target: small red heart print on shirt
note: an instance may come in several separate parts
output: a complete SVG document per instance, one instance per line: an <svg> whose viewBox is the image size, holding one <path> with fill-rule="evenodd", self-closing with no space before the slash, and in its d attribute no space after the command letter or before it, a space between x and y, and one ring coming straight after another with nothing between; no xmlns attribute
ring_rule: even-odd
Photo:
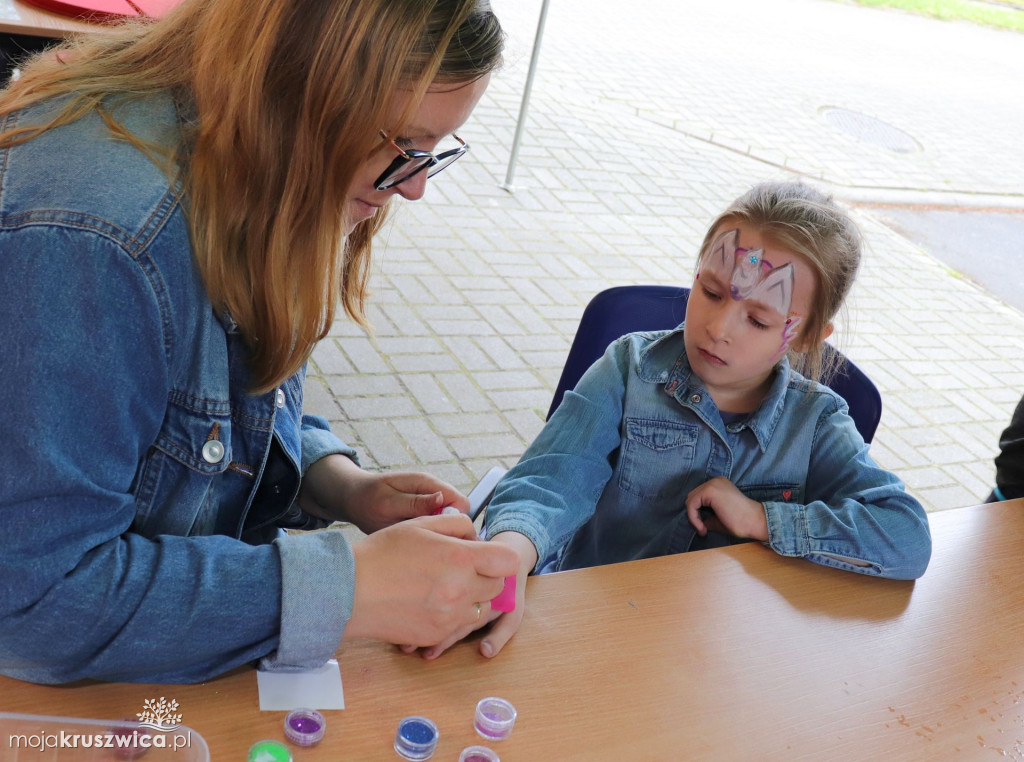
<svg viewBox="0 0 1024 762"><path fill-rule="evenodd" d="M792 491L790 490L784 490L782 494L784 498L784 499L788 501L791 497L792 495Z"/></svg>

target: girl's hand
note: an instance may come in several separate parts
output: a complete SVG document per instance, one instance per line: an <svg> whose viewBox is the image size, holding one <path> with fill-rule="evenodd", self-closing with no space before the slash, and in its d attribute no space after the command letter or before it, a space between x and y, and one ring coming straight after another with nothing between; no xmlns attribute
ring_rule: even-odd
<svg viewBox="0 0 1024 762"><path fill-rule="evenodd" d="M502 544L480 542L471 521L465 516L438 516L419 518L397 524L363 538L352 545L356 571L356 585L352 614L345 630L345 638L370 637L388 642L409 644L408 650L427 646L429 658L433 658L450 645L493 619L488 602L502 591L505 577L516 573L520 562L516 552Z"/></svg>
<svg viewBox="0 0 1024 762"><path fill-rule="evenodd" d="M512 531L504 531L494 536L489 543L507 545L515 550L520 560L516 583L515 609L500 616L498 620L480 644L480 653L488 659L499 653L520 627L525 611L526 600L525 595L527 579L538 560L538 553L532 542L525 535Z"/></svg>
<svg viewBox="0 0 1024 762"><path fill-rule="evenodd" d="M485 544L507 546L515 550L519 559L519 567L516 576L515 610L505 613L490 609L490 598L483 602L483 614L479 620L472 623L441 643L422 650L422 656L428 660L437 658L453 644L463 639L474 631L492 622L496 622L491 630L481 642L479 649L481 654L489 659L498 654L518 629L522 621L525 607L525 591L527 578L537 561L537 552L531 541L523 535L516 532L501 532ZM401 649L407 653L415 652L416 646L403 645Z"/></svg>
<svg viewBox="0 0 1024 762"><path fill-rule="evenodd" d="M331 455L316 462L310 466L303 480L299 496L299 504L307 513L329 521L348 521L367 534L371 533L406 519L433 514L449 504L466 513L470 507L465 496L446 483L427 474L410 472L376 473L364 471L344 455Z"/></svg>
<svg viewBox="0 0 1024 762"><path fill-rule="evenodd" d="M764 506L760 503L744 496L731 481L723 477L715 477L696 488L687 495L685 503L688 519L702 537L706 535L709 529L717 529L716 522L728 533L740 538L748 538L765 542L769 540L767 522ZM705 520L700 516L701 508L710 508L715 515Z"/></svg>

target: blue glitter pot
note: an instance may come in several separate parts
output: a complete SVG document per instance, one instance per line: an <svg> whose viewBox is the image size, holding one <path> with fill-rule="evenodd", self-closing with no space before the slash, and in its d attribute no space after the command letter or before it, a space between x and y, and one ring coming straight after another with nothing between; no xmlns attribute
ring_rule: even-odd
<svg viewBox="0 0 1024 762"><path fill-rule="evenodd" d="M430 720L421 716L411 716L403 719L399 724L394 743L395 751L404 758L416 762L429 759L434 753L440 736L437 726Z"/></svg>

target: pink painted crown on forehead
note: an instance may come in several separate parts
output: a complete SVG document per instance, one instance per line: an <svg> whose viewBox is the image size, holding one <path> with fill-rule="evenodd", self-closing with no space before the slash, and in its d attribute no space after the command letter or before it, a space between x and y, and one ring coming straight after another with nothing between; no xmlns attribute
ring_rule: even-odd
<svg viewBox="0 0 1024 762"><path fill-rule="evenodd" d="M779 268L773 268L770 263L763 260L763 249L745 249L738 246L739 230L733 229L722 233L714 239L701 264L701 269L713 273L725 283L729 283L731 296L736 300L750 299L760 301L773 308L785 317L789 314L794 287L795 272L791 262Z"/></svg>

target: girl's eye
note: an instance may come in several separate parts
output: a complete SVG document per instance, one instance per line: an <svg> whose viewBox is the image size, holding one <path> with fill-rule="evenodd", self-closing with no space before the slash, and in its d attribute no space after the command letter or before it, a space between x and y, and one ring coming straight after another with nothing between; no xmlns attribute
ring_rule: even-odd
<svg viewBox="0 0 1024 762"><path fill-rule="evenodd" d="M756 328L760 330L767 330L769 326L753 317L748 317L749 322Z"/></svg>
<svg viewBox="0 0 1024 762"><path fill-rule="evenodd" d="M706 297L712 300L716 300L720 299L720 295L710 290L706 287L702 287L703 292Z"/></svg>

